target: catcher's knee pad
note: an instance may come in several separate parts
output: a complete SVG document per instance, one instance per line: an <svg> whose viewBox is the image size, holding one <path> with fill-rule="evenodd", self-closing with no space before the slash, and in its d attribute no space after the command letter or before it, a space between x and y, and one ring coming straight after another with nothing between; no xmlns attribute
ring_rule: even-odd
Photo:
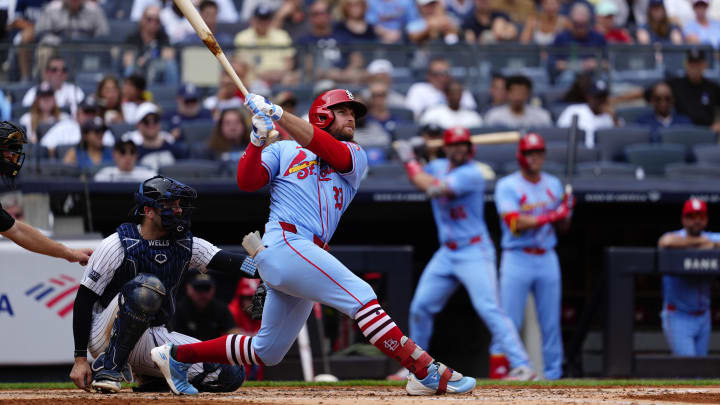
<svg viewBox="0 0 720 405"><path fill-rule="evenodd" d="M140 274L124 285L121 291L118 314L113 326L113 331L110 342L105 352L104 369L119 371L124 367L131 352L140 338L150 325L155 316L159 312L166 294L166 289L158 278L149 274Z"/></svg>
<svg viewBox="0 0 720 405"><path fill-rule="evenodd" d="M203 371L190 379L190 383L194 386L201 392L232 392L236 390L242 385L245 380L245 369L243 365L232 365L212 363L202 363Z"/></svg>

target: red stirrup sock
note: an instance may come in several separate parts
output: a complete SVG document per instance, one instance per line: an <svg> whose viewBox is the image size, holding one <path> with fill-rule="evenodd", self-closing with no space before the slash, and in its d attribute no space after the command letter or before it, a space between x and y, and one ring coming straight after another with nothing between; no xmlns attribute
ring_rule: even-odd
<svg viewBox="0 0 720 405"><path fill-rule="evenodd" d="M355 318L358 326L367 339L384 353L398 362L420 379L427 377L427 367L435 360L403 334L389 316L381 307L375 299L366 304L356 313Z"/></svg>
<svg viewBox="0 0 720 405"><path fill-rule="evenodd" d="M252 347L252 337L241 335L233 334L210 340L192 344L188 344L176 346L173 355L178 362L189 363L210 362L228 364L261 365L263 364Z"/></svg>

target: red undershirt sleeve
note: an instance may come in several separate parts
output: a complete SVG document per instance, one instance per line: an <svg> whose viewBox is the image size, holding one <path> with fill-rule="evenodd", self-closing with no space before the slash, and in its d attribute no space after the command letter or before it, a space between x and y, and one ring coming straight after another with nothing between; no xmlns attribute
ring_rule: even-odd
<svg viewBox="0 0 720 405"><path fill-rule="evenodd" d="M339 141L323 130L313 126L314 133L310 143L305 147L330 164L331 167L340 173L347 173L353 170L352 156L348 146Z"/></svg>
<svg viewBox="0 0 720 405"><path fill-rule="evenodd" d="M244 191L256 191L269 183L269 175L262 163L261 157L262 153L262 149L250 143L248 147L238 163L237 172L237 183L239 188Z"/></svg>

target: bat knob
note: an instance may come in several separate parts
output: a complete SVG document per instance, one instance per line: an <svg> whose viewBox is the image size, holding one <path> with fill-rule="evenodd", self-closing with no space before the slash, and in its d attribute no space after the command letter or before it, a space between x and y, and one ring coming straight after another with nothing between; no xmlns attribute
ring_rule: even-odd
<svg viewBox="0 0 720 405"><path fill-rule="evenodd" d="M572 185L570 184L566 184L565 187L565 194L567 195L571 195L573 191Z"/></svg>

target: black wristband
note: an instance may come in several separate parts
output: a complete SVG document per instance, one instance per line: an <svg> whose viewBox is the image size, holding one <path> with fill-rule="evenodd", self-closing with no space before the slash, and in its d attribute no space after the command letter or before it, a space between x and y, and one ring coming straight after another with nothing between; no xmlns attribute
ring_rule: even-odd
<svg viewBox="0 0 720 405"><path fill-rule="evenodd" d="M74 358L83 357L87 357L87 349L82 349L84 350L74 350Z"/></svg>

